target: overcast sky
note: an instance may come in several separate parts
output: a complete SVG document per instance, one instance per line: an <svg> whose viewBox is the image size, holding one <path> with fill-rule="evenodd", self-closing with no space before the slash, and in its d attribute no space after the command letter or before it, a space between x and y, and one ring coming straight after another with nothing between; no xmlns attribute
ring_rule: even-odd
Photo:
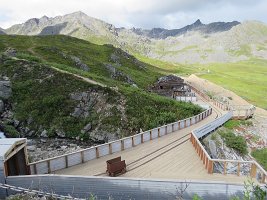
<svg viewBox="0 0 267 200"><path fill-rule="evenodd" d="M132 27L151 28L155 27L172 28L178 28L191 23L199 19L204 23L208 23L216 21L231 21L258 20L267 23L267 0L0 0L0 27L5 28L9 27L14 24L26 22L25 21L30 18L39 18L45 15L49 17L53 17L70 13L77 11L82 11L88 15L105 21L113 24L117 27L123 26L128 28Z"/></svg>

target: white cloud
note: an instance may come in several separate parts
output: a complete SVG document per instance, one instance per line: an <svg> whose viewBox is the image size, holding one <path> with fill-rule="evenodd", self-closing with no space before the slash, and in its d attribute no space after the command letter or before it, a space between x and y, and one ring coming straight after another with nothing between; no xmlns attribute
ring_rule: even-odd
<svg viewBox="0 0 267 200"><path fill-rule="evenodd" d="M261 20L266 22L266 16L267 1L263 0L206 0L120 0L22 0L1 0L0 7L0 27L6 28L14 24L23 22L30 18L36 17L40 17L44 15L51 17L62 15L80 10L86 13L87 15L98 18L118 26L150 28L155 27L177 28L193 22L198 18L206 23L214 21L227 21L251 19Z"/></svg>

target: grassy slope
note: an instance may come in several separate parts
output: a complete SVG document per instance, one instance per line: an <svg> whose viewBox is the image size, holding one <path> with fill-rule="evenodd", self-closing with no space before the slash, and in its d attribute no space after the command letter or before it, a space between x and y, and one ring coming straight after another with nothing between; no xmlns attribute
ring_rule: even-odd
<svg viewBox="0 0 267 200"><path fill-rule="evenodd" d="M225 63L204 65L200 67L207 72L208 68L210 71L210 73L201 75L201 77L209 80L230 90L234 92L245 99L253 104L263 108L267 110L267 98L266 100L267 92L267 61L263 60L250 59L252 60L235 63Z"/></svg>
<svg viewBox="0 0 267 200"><path fill-rule="evenodd" d="M263 148L265 149L259 149L252 152L252 156L262 165L265 170L267 170L267 158L266 160L267 156L267 148Z"/></svg>
<svg viewBox="0 0 267 200"><path fill-rule="evenodd" d="M89 118L81 119L76 119L68 114L74 110L77 103L70 99L70 93L86 91L94 89L107 95L107 101L109 104L116 105L121 97L126 100L126 113L127 121L122 121L121 113L116 106L111 107L111 116L102 115L101 129L108 131L115 131L120 127L122 135L129 135L134 133L141 128L145 130L199 113L201 109L191 104L186 103L182 103L153 94L148 93L144 90L149 85L155 81L158 76L161 76L161 71L151 65L138 62L132 57L125 57L121 51L110 46L103 46L95 45L85 41L64 36L29 37L23 36L0 36L0 52L5 51L9 47L14 47L17 51L17 57L28 61L16 60L12 60L4 57L0 63L0 75L6 75L11 78L12 83L13 95L11 100L14 106L15 116L17 119L24 122L31 117L35 120L29 127L36 130L41 126L49 131L50 136L54 134L55 129L63 129L70 138L81 134L80 131L88 122L92 122L93 126L99 124L99 116L94 110ZM137 84L140 88L135 88L121 81L112 79L102 63L111 63L110 56L113 52L118 52L121 65L117 68L130 76ZM104 83L109 86L118 86L118 92L108 89L104 89L81 81L71 75L63 74L53 70L50 66L58 67L67 71L71 71ZM90 70L86 72L80 69L67 57L61 56L62 52L66 55L74 55L78 57L89 66ZM142 68L138 67L142 64Z"/></svg>

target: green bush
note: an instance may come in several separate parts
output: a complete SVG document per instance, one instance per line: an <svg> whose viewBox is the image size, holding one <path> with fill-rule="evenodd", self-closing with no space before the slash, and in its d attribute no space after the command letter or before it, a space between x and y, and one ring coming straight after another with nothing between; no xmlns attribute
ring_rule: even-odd
<svg viewBox="0 0 267 200"><path fill-rule="evenodd" d="M251 155L262 165L265 170L267 170L267 148L262 148L264 149L259 149L252 152Z"/></svg>
<svg viewBox="0 0 267 200"><path fill-rule="evenodd" d="M9 137L15 138L19 137L19 133L12 125L4 124L4 130L5 134Z"/></svg>
<svg viewBox="0 0 267 200"><path fill-rule="evenodd" d="M247 144L245 139L241 136L236 136L233 132L229 131L223 132L224 131L219 132L219 133L224 140L226 144L229 148L233 148L235 150L239 153L243 155L246 155L248 153L247 148Z"/></svg>

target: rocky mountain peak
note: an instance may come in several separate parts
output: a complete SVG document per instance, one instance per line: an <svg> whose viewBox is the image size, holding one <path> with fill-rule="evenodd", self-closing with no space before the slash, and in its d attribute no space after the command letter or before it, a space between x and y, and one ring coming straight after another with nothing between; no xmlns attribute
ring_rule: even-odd
<svg viewBox="0 0 267 200"><path fill-rule="evenodd" d="M201 19L197 19L192 25L197 26L203 25L201 21L199 20Z"/></svg>

